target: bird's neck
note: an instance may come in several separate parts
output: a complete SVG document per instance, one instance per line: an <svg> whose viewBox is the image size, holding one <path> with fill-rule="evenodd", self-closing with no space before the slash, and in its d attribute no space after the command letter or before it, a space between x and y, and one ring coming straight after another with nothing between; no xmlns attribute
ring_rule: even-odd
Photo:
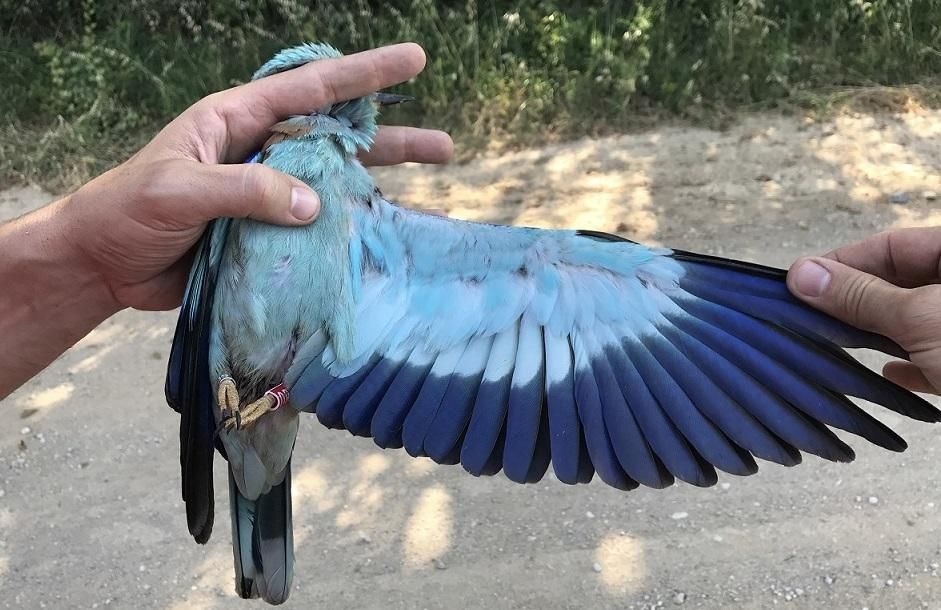
<svg viewBox="0 0 941 610"><path fill-rule="evenodd" d="M286 140L273 145L269 150L264 164L298 178L313 188L321 198L322 202L326 204L325 197L330 198L335 194L340 203L346 205L367 200L374 190L374 183L371 177L355 156L348 154L344 142L339 142L336 137L326 136L312 139Z"/></svg>

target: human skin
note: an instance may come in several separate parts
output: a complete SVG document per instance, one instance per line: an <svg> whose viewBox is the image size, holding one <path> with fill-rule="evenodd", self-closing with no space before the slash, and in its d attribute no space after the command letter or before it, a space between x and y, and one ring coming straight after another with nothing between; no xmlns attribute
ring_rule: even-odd
<svg viewBox="0 0 941 610"><path fill-rule="evenodd" d="M823 256L802 258L793 264L788 274L788 286L794 294L809 304L850 324L891 338L910 354L910 362L894 361L886 364L882 373L888 378L912 391L941 394L941 227L894 230L878 234L856 243L842 247Z"/></svg>
<svg viewBox="0 0 941 610"><path fill-rule="evenodd" d="M209 220L219 217L248 217L289 227L314 222L321 206L317 195L299 180L263 166L241 163L268 138L270 126L292 115L307 114L335 102L358 97L406 81L423 70L426 55L418 44L406 43L321 61L207 96L183 112L130 159L59 200L0 227L0 338L0 399L8 395L107 318L122 309L167 310L179 306L191 262L192 250ZM381 127L371 152L361 158L368 165L387 165L405 162L447 162L453 151L452 139L444 132L404 127Z"/></svg>

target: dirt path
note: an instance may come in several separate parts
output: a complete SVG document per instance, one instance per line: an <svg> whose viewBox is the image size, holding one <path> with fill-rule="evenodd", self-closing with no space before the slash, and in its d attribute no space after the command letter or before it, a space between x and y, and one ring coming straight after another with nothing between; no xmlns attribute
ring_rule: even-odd
<svg viewBox="0 0 941 610"><path fill-rule="evenodd" d="M576 490L548 477L537 486L515 486L501 477L474 480L457 467L440 467L304 421L295 459L296 587L288 606L302 608L592 608L705 607L774 605L891 608L941 607L941 474L938 429L879 414L910 441L910 451L895 456L852 440L859 457L853 465L832 465L812 457L793 470L763 463L762 472L748 480L722 475L718 486L703 491L683 484L664 491L617 492L598 483ZM784 266L801 253L818 252L888 227L941 223L941 206L926 191L941 193L941 112L890 116L848 116L821 125L776 117L752 117L726 133L668 128L637 135L551 147L445 168L396 168L376 172L385 193L406 202L447 209L454 216L488 221L615 230L635 239ZM123 312L99 328L42 374L0 404L0 607L233 607L232 572L223 469L217 467L217 534L206 547L198 547L187 537L179 491L176 417L162 401L163 376L175 315ZM0 218L11 217L45 202L45 195L28 189L0 193Z"/></svg>

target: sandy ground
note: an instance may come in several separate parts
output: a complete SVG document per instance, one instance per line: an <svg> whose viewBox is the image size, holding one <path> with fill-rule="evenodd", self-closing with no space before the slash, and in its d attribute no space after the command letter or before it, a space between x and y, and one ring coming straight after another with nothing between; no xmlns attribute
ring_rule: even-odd
<svg viewBox="0 0 941 610"><path fill-rule="evenodd" d="M852 465L832 465L811 456L793 470L768 464L748 480L723 475L718 486L703 491L683 484L664 491L618 492L599 483L572 489L548 477L538 485L517 486L500 477L475 480L457 467L439 467L318 426L313 418L303 424L295 459L296 581L289 607L348 608L608 608L767 606L874 608L941 607L941 479L939 430L885 413L881 417L910 440L910 451L896 456L853 440L859 459ZM941 112L846 117L824 123L765 116L750 117L728 132L666 128L642 134L533 150L446 168L389 168L376 173L385 192L405 202L446 209L454 216L498 222L602 229L657 243L784 266L801 253L819 252L884 228L941 222L941 208L925 191L941 192ZM103 325L0 406L0 605L7 607L247 607L233 597L232 570L223 468L217 464L217 529L211 543L199 548L187 536L178 488L177 417L163 402L163 378L175 314L122 313ZM44 194L26 188L0 194L0 217L11 217L47 201Z"/></svg>

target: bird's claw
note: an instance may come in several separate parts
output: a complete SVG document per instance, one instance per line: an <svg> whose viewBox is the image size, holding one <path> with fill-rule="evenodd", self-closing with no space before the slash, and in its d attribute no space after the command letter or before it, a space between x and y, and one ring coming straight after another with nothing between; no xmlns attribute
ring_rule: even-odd
<svg viewBox="0 0 941 610"><path fill-rule="evenodd" d="M233 429L239 429L241 426L241 412L237 409L233 410L227 409L223 409L221 413L221 419L220 426L228 430Z"/></svg>

